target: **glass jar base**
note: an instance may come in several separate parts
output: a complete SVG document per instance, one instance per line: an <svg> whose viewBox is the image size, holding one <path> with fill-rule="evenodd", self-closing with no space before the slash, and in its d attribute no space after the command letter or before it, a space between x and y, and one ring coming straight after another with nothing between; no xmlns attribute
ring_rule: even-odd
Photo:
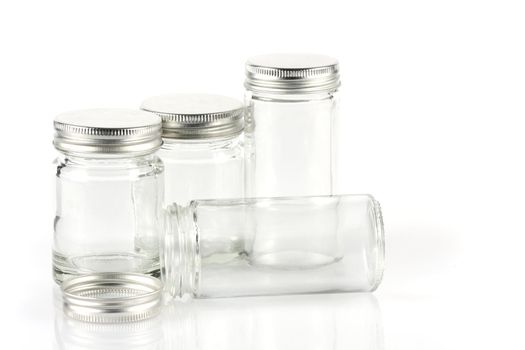
<svg viewBox="0 0 525 350"><path fill-rule="evenodd" d="M67 257L56 252L53 252L53 277L56 283L60 284L65 280L75 276L98 272L131 272L144 274L160 278L160 266L158 257L150 258L142 255L129 253L122 253L73 256Z"/></svg>

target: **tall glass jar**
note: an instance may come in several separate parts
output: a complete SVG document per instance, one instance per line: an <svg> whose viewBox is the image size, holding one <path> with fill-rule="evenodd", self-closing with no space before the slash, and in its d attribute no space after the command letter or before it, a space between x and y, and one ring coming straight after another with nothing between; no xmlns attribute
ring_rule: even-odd
<svg viewBox="0 0 525 350"><path fill-rule="evenodd" d="M72 275L81 275L96 272L135 272L159 276L159 256L158 243L163 201L163 169L161 160L154 154L161 144L161 120L156 116L142 111L113 109L99 109L70 112L57 116L54 122L55 131L54 146L60 153L56 161L56 214L54 226L53 262L54 280L59 283Z"/></svg>
<svg viewBox="0 0 525 350"><path fill-rule="evenodd" d="M244 196L244 156L242 134L244 123L244 107L241 102L235 99L223 96L203 94L175 94L152 97L147 99L143 102L141 109L154 113L162 118L163 124L163 138L164 142L159 153L165 166L165 198L168 203L174 202L182 204L194 199L219 198L236 198Z"/></svg>
<svg viewBox="0 0 525 350"><path fill-rule="evenodd" d="M247 197L265 197L315 195L328 195L332 193L334 164L334 147L333 132L337 103L337 91L340 84L338 63L335 58L318 55L274 54L256 56L249 59L246 64L245 97L247 108L245 137L247 154Z"/></svg>
<svg viewBox="0 0 525 350"><path fill-rule="evenodd" d="M382 278L384 255L384 240L382 216L379 203L370 195L343 195L335 196L209 200L192 201L188 206L172 205L167 208L165 233L161 242L161 273L167 294L177 298L186 295L194 297L220 297L331 292L366 292L376 290Z"/></svg>

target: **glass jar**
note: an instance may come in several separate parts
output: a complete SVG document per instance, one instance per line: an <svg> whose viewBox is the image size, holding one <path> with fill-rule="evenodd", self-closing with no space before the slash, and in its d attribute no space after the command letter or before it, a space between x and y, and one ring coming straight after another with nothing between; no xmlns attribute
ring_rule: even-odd
<svg viewBox="0 0 525 350"><path fill-rule="evenodd" d="M173 297L191 296L196 297L219 297L330 292L365 292L375 290L381 281L384 257L384 241L382 217L379 204L373 197L366 195L346 195L340 196L192 201L189 206L172 205L167 208L165 235L161 243L161 273L166 293Z"/></svg>
<svg viewBox="0 0 525 350"><path fill-rule="evenodd" d="M247 169L247 197L263 197L317 195L327 195L332 194L334 163L333 144L333 133L337 102L337 91L340 84L338 63L336 59L319 55L275 54L255 56L249 59L246 64L245 97L247 107L245 138Z"/></svg>
<svg viewBox="0 0 525 350"><path fill-rule="evenodd" d="M181 204L187 203L193 199L220 198L236 198L244 196L244 155L242 137L242 133L244 125L244 107L241 102L235 99L223 96L202 94L175 94L152 97L145 100L141 108L146 111L154 113L161 117L163 122L163 138L164 142L159 153L165 167L165 197L167 203L175 202Z"/></svg>
<svg viewBox="0 0 525 350"><path fill-rule="evenodd" d="M54 279L58 283L72 275L81 275L96 272L134 272L159 276L159 232L163 201L163 190L162 161L154 154L161 144L161 121L159 117L142 111L113 109L99 109L65 113L56 117L54 123L55 131L54 146L60 153L56 161L56 215L54 225L53 261Z"/></svg>

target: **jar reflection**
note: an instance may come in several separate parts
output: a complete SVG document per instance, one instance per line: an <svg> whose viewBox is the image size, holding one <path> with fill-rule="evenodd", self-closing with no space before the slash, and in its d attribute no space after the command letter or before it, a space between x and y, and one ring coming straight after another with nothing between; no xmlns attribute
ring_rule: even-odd
<svg viewBox="0 0 525 350"><path fill-rule="evenodd" d="M178 302L172 304L165 310L163 323L166 349L217 350L253 349L270 350L300 349L305 350L331 349L338 350L349 349L356 350L383 349L383 335L380 309L377 301L371 293L361 294L334 294L247 298L194 300L189 303Z"/></svg>
<svg viewBox="0 0 525 350"><path fill-rule="evenodd" d="M59 296L55 298L57 304L55 326L56 343L54 349L67 350L107 349L226 350L282 350L296 349L307 350L329 349L338 350L384 350L381 313L377 300L371 293L361 294L326 294L291 296L223 299L199 299L173 302L165 308L161 316L147 321L123 324L89 324L67 318L61 311Z"/></svg>

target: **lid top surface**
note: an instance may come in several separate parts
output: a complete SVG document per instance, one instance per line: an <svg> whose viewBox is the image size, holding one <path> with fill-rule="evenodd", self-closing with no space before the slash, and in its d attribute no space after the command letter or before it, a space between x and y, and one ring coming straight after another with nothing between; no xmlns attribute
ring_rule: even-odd
<svg viewBox="0 0 525 350"><path fill-rule="evenodd" d="M309 54L266 54L252 57L247 60L247 66L254 66L271 68L282 69L298 69L296 70L317 68L337 65L338 63L337 59L325 55Z"/></svg>
<svg viewBox="0 0 525 350"><path fill-rule="evenodd" d="M107 129L129 129L153 126L160 124L160 118L143 111L130 109L88 109L86 110L81 110L68 112L58 115L55 119L55 123L88 128Z"/></svg>
<svg viewBox="0 0 525 350"><path fill-rule="evenodd" d="M141 109L151 112L160 114L189 115L195 116L236 111L243 108L243 104L237 99L225 96L209 94L185 93L187 94L176 94L155 96L147 99L142 103Z"/></svg>

